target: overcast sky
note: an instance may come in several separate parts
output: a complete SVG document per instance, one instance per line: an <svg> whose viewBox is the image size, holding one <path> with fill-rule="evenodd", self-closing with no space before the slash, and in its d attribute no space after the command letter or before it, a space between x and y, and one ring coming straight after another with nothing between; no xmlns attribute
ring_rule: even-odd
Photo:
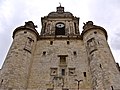
<svg viewBox="0 0 120 90"><path fill-rule="evenodd" d="M15 28L19 26L24 25L24 22L33 20L32 21L39 27L37 29L39 33L41 29L41 17L46 16L49 12L54 11L56 11L56 7L59 6L59 2L61 2L62 6L66 7L65 8L65 11L69 11L69 12L73 13L74 16L80 17L80 33L82 30L83 22L86 22L91 20L95 23L93 24L104 27L107 30L108 34L108 42L112 51L113 54L116 61L120 63L120 0L0 0L0 67L1 67L9 49L12 42L12 34Z"/></svg>

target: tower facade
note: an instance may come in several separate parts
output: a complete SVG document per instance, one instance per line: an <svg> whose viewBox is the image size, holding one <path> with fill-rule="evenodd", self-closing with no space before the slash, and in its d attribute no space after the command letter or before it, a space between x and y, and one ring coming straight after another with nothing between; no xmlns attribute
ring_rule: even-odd
<svg viewBox="0 0 120 90"><path fill-rule="evenodd" d="M26 90L120 90L120 67L115 61L112 55L111 51L107 42L107 33L105 29L99 26L94 25L92 21L88 21L88 22L84 24L82 34L79 33L79 18L74 16L69 12L65 12L63 7L60 5L55 12L51 12L46 16L41 18L42 27L40 34L36 31L36 27L32 21L26 22L24 26L21 26L15 29L13 33L13 42L11 46L2 68L0 73L0 89L5 90L21 90L19 89Z"/></svg>

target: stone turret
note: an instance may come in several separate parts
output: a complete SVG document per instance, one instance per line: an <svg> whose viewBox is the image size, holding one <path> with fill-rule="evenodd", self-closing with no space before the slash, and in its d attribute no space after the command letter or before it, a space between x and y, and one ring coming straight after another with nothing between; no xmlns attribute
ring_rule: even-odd
<svg viewBox="0 0 120 90"><path fill-rule="evenodd" d="M34 23L31 21L27 22L26 22L24 26L21 26L15 29L13 33L13 42L6 58L2 68L3 69L1 73L2 74L1 77L2 75L1 81L1 85L0 89L2 90L3 89L7 90L10 89L23 89L27 88L27 83L29 76L31 63L32 61L33 55L35 48L36 43L38 35L37 31L36 31Z"/></svg>
<svg viewBox="0 0 120 90"><path fill-rule="evenodd" d="M92 81L93 89L96 90L112 90L113 88L116 89L120 88L120 84L116 84L120 82L120 74L116 66L116 64L113 57L108 44L107 41L107 33L105 29L99 26L94 25L92 21L88 21L85 25L84 23L83 29L84 29L82 33L83 40L86 47L86 49L88 56L88 60L91 72L92 77ZM117 78L119 79L116 79Z"/></svg>
<svg viewBox="0 0 120 90"><path fill-rule="evenodd" d="M120 67L115 61L110 50L109 46L107 42L107 34L106 30L102 27L94 25L92 21L88 21L87 23L84 23L82 34L79 33L79 18L73 15L72 13L64 11L64 7L61 6L57 7L55 12L51 12L46 16L41 18L42 27L41 30L41 34L39 35L33 22L31 21L26 22L24 26L21 26L15 29L13 33L13 42L4 63L2 68L0 71L0 90L120 90Z"/></svg>

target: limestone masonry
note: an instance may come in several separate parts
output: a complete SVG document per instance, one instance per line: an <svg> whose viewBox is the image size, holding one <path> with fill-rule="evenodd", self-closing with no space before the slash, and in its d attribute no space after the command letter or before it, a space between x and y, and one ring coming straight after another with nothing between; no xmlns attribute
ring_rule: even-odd
<svg viewBox="0 0 120 90"><path fill-rule="evenodd" d="M120 67L115 61L112 54L107 41L107 34L106 30L102 27L93 24L92 20L84 23L83 30L81 34L79 32L79 18L74 16L69 12L65 12L63 7L60 5L55 12L51 12L46 16L41 18L42 27L40 35L37 31L36 27L32 21L25 22L25 25L16 28L13 33L13 41L5 60L5 61L0 72L0 90L120 90Z"/></svg>

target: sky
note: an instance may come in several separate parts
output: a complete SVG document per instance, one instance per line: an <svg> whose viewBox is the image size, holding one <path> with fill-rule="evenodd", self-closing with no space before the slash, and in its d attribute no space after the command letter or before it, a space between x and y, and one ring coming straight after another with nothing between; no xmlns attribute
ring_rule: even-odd
<svg viewBox="0 0 120 90"><path fill-rule="evenodd" d="M64 5L65 10L70 12L73 13L74 16L80 17L80 24L79 28L81 33L83 29L82 30L83 23L84 21L84 23L88 21L93 21L95 25L101 26L105 28L108 34L108 42L112 52L115 59L115 61L120 63L120 0L0 0L0 67L1 67L4 61L8 51L10 47L13 40L12 38L12 34L15 28L24 25L24 22L31 21L33 21L35 25L39 26L38 27L37 30L40 34L41 26L41 17L48 15L48 13L53 12L51 11L56 11L56 7L59 6L59 1L63 7Z"/></svg>

